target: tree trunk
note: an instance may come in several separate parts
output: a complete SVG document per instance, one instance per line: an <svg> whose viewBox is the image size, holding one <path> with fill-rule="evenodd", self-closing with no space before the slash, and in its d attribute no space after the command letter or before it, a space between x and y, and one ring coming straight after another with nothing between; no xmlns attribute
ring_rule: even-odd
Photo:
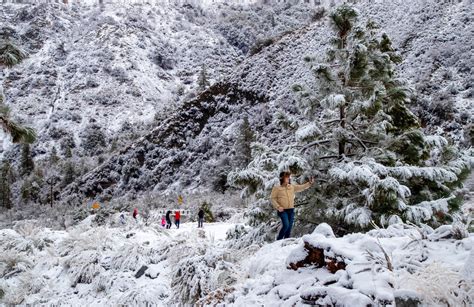
<svg viewBox="0 0 474 307"><path fill-rule="evenodd" d="M341 105L340 107L339 105L340 117L340 124L341 128L345 129L345 106ZM345 141L343 140L339 140L339 150L338 154L340 159L345 153Z"/></svg>
<svg viewBox="0 0 474 307"><path fill-rule="evenodd" d="M50 205L52 209L53 206L53 184L51 184L50 187Z"/></svg>

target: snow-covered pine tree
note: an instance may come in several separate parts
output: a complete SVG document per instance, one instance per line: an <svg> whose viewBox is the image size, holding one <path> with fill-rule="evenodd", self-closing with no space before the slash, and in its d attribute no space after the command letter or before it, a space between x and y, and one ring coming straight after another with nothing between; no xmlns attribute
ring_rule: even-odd
<svg viewBox="0 0 474 307"><path fill-rule="evenodd" d="M76 171L74 167L74 165L72 161L69 160L65 162L63 168L63 172L62 185L65 186L73 182L76 176Z"/></svg>
<svg viewBox="0 0 474 307"><path fill-rule="evenodd" d="M55 146L54 145L50 153L49 159L49 163L52 165L56 165L59 161L60 159L57 153L57 150Z"/></svg>
<svg viewBox="0 0 474 307"><path fill-rule="evenodd" d="M31 154L30 145L26 143L27 144L22 144L21 155L19 169L20 167L19 174L23 176L27 176L33 172L35 166Z"/></svg>
<svg viewBox="0 0 474 307"><path fill-rule="evenodd" d="M328 222L340 233L369 228L372 221L384 225L405 221L436 224L445 222L460 203L454 192L473 164L472 157L462 153L441 136L426 136L420 128L417 118L406 105L410 98L410 90L397 74L395 69L401 58L393 49L388 35L379 32L373 21L363 25L358 21L358 13L348 5L342 5L334 10L329 19L334 29L334 46L330 49L324 62L306 57L315 76L315 84L311 85L313 92L300 85L293 86L299 97L301 113L288 114L283 111L275 116L275 122L281 123L283 127L294 130L297 143L279 147L254 146L252 153L253 159L246 169L233 172L228 177L230 185L245 187L242 196L252 196L250 215L254 217L251 221L266 220L270 215L269 192L281 170L290 170L295 174L315 174L317 185L300 203L308 203L300 207L297 221L301 224Z"/></svg>
<svg viewBox="0 0 474 307"><path fill-rule="evenodd" d="M198 82L199 90L203 91L204 90L210 85L210 83L208 79L206 66L203 64L198 78Z"/></svg>
<svg viewBox="0 0 474 307"><path fill-rule="evenodd" d="M246 167L251 159L251 143L255 141L255 134L252 129L249 123L248 117L246 115L239 127L239 131L237 137L235 145L235 160L238 167Z"/></svg>
<svg viewBox="0 0 474 307"><path fill-rule="evenodd" d="M241 195L241 199L246 199L249 205L246 215L251 225L257 225L276 217L274 210L270 202L269 195L274 185L278 184L278 172L289 170L294 174L301 174L304 170L309 168L307 161L303 158L298 150L290 146L283 146L280 148L272 148L263 144L254 142L252 145L252 159L246 168L233 171L229 173L228 181L231 186L243 188Z"/></svg>
<svg viewBox="0 0 474 307"><path fill-rule="evenodd" d="M11 209L12 207L11 190L10 186L11 176L11 165L8 160L4 160L1 165L0 170L0 206L5 208L7 209Z"/></svg>
<svg viewBox="0 0 474 307"><path fill-rule="evenodd" d="M372 221L385 225L401 221L421 222L435 224L442 223L452 209L456 209L458 202L453 192L471 166L472 158L463 156L456 147L448 147L448 141L440 136L425 136L419 126L418 120L406 105L410 98L410 92L405 83L396 73L396 64L402 60L394 50L387 34L377 32L377 26L370 21L363 27L359 21L357 12L348 5L341 5L329 17L334 30L333 47L328 52L326 62L322 63L306 58L311 64L319 90L317 94L309 93L301 86L293 87L300 95L303 113L297 126L296 137L303 145L302 149L309 164L325 171L327 182L322 184L321 195L323 202L333 204L328 211L345 223L359 229L368 227ZM308 206L303 215L310 216L314 209Z"/></svg>

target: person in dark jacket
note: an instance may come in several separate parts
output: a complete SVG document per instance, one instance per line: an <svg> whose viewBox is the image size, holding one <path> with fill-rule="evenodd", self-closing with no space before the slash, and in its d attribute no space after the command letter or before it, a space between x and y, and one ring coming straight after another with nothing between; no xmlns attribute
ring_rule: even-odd
<svg viewBox="0 0 474 307"><path fill-rule="evenodd" d="M201 208L198 213L198 228L202 228L203 227L204 215L204 210Z"/></svg>
<svg viewBox="0 0 474 307"><path fill-rule="evenodd" d="M171 223L171 219L170 214L171 216L171 212L169 209L166 213L166 229L170 229L172 224Z"/></svg>
<svg viewBox="0 0 474 307"><path fill-rule="evenodd" d="M132 215L134 219L136 219L138 214L138 209L136 208L134 208L133 213Z"/></svg>

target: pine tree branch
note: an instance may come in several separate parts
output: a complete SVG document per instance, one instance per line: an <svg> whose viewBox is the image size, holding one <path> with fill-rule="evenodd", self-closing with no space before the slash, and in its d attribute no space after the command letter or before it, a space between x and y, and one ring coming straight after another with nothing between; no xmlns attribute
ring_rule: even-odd
<svg viewBox="0 0 474 307"><path fill-rule="evenodd" d="M332 139L324 139L326 140L322 140L314 141L304 146L303 146L302 150L303 152L312 147L323 144L328 143L336 140Z"/></svg>
<svg viewBox="0 0 474 307"><path fill-rule="evenodd" d="M323 122L322 124L328 124L326 125L339 122L343 121L340 119L333 119L335 120L331 120Z"/></svg>

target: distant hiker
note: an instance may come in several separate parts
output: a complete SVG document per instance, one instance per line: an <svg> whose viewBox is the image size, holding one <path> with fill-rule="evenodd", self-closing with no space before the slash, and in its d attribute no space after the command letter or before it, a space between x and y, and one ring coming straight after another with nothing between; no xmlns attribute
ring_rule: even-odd
<svg viewBox="0 0 474 307"><path fill-rule="evenodd" d="M171 219L170 214L171 216L171 212L169 209L166 214L166 229L170 229L172 224L171 223Z"/></svg>
<svg viewBox="0 0 474 307"><path fill-rule="evenodd" d="M137 219L138 211L138 209L136 208L134 208L133 213L133 218L136 219Z"/></svg>
<svg viewBox="0 0 474 307"><path fill-rule="evenodd" d="M282 227L278 235L277 240L290 237L291 231L293 225L294 217L294 201L296 192L300 192L310 187L313 183L314 179L312 178L306 183L302 185L291 184L290 180L291 172L280 172L280 185L273 187L271 195L271 201L273 206L277 211L277 213L280 218L282 222Z"/></svg>
<svg viewBox="0 0 474 307"><path fill-rule="evenodd" d="M161 223L162 227L164 228L166 225L166 221L165 216L162 216Z"/></svg>
<svg viewBox="0 0 474 307"><path fill-rule="evenodd" d="M179 229L180 219L180 211L175 211L175 224L178 229Z"/></svg>
<svg viewBox="0 0 474 307"><path fill-rule="evenodd" d="M202 228L203 227L204 215L204 210L201 208L198 213L198 228Z"/></svg>
<svg viewBox="0 0 474 307"><path fill-rule="evenodd" d="M122 212L120 215L120 223L123 225L125 225L125 216Z"/></svg>

